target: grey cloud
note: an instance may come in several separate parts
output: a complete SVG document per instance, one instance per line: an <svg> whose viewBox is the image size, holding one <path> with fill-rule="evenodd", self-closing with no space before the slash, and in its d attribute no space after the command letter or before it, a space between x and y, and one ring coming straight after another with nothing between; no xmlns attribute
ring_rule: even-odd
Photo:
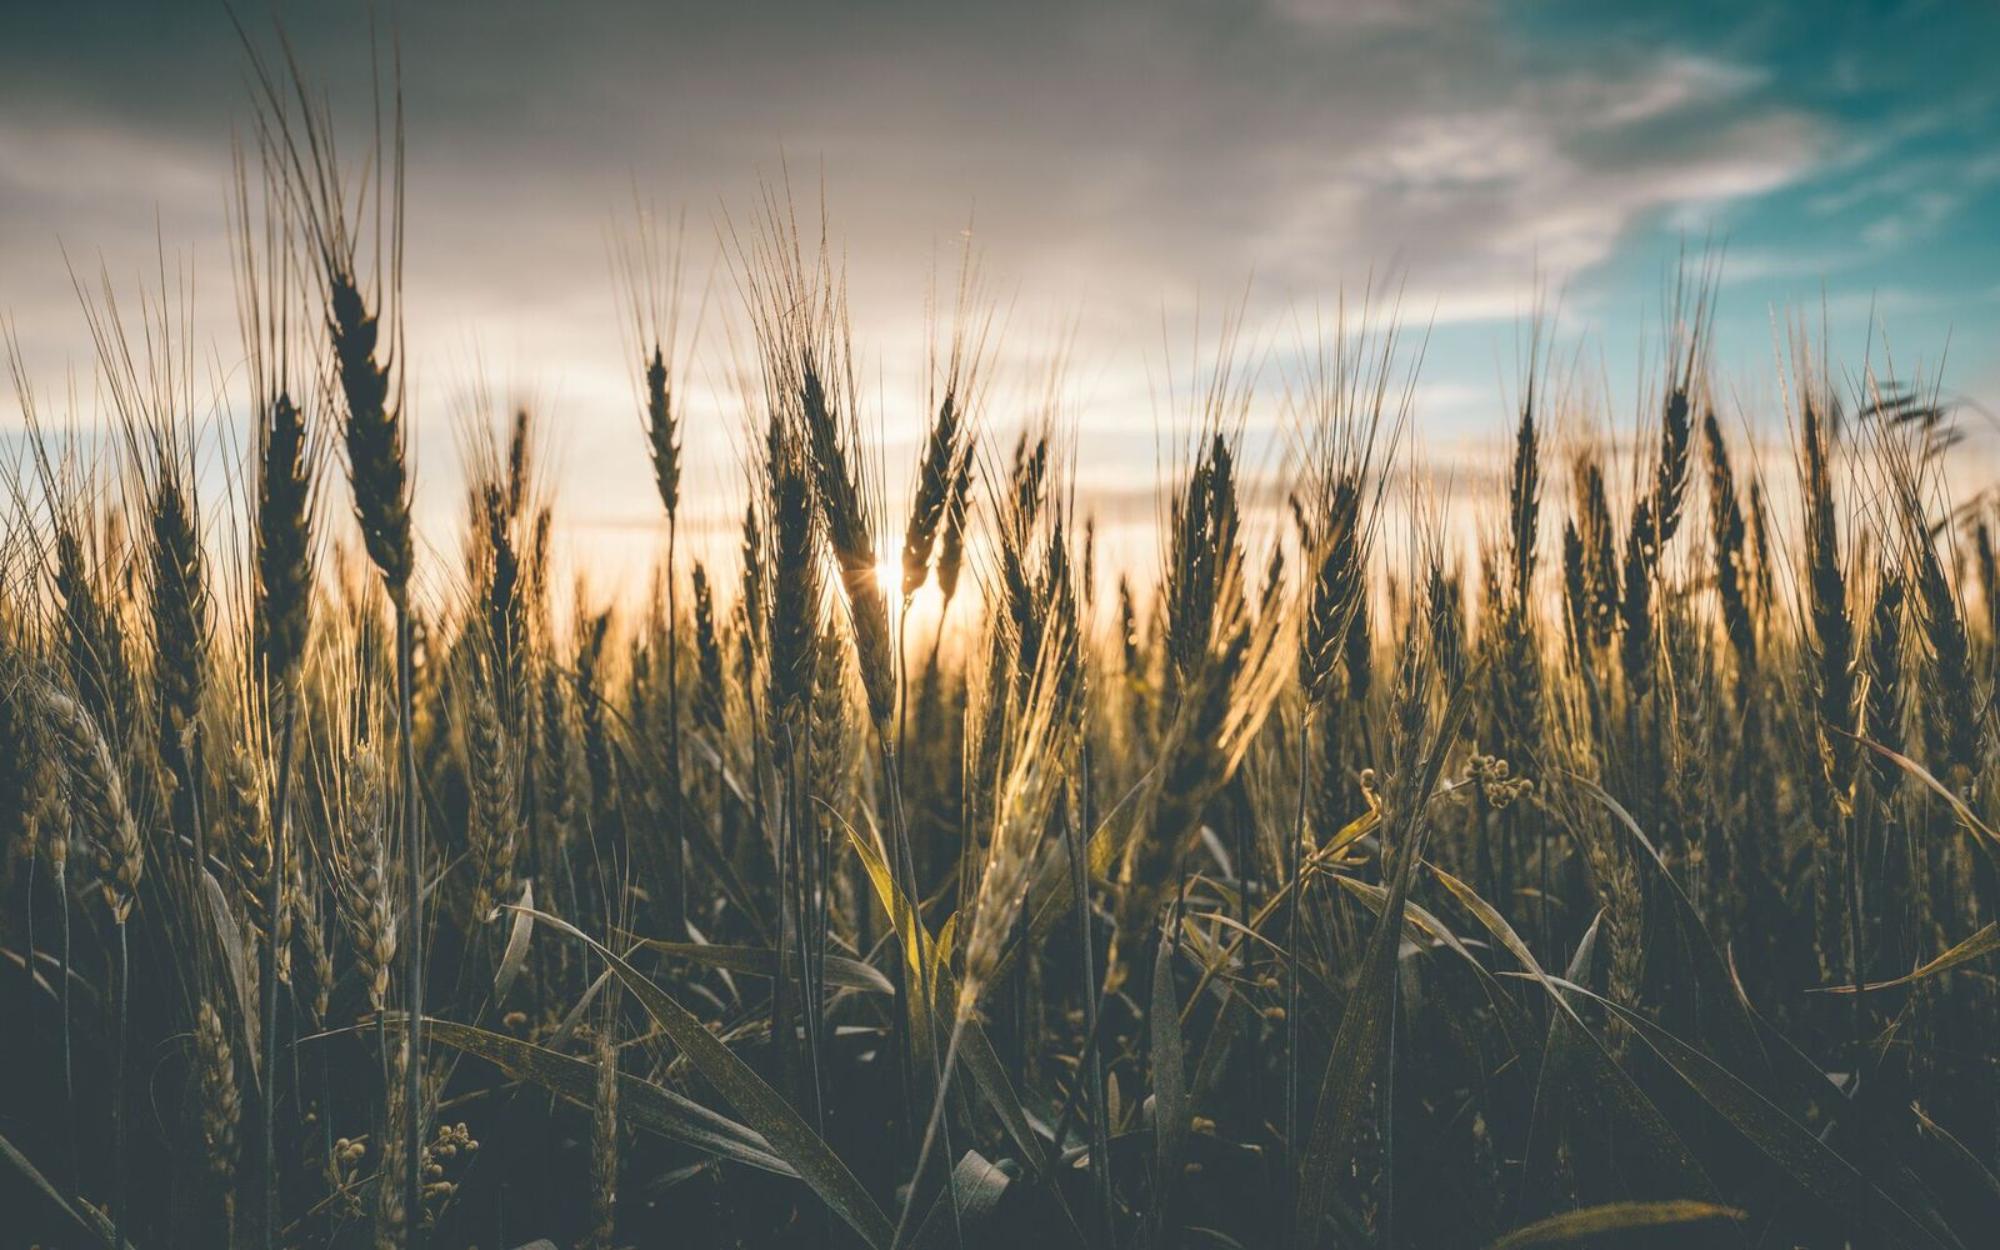
<svg viewBox="0 0 2000 1250"><path fill-rule="evenodd" d="M1021 321L1077 307L1078 357L1103 362L1099 392L1129 399L1146 393L1134 355L1159 342L1161 313L1226 304L1253 271L1261 314L1398 267L1410 277L1408 307L1449 320L1517 316L1536 278L1587 270L1654 215L1759 194L1802 176L1827 145L1823 123L1771 97L1757 70L1715 54L1664 58L1622 43L1555 54L1508 30L1482 5L1381 0L1360 6L1173 4L563 6L502 1L411 5L395 14L410 127L409 296L418 360L435 361L469 337L518 373L547 378L593 446L630 432L605 252L605 227L632 195L685 205L703 250L724 213L740 222L761 178L781 177L781 153L800 201L816 199L822 176L849 264L859 334L893 370L917 362L924 280L972 219L1001 294L1019 293ZM198 249L215 334L228 332L221 208L230 130L249 118L243 56L219 11L194 16L143 16L133 31L96 17L42 13L0 61L0 302L34 324L23 346L76 354L81 330L53 242L103 246L116 275L150 259L155 232ZM352 127L366 118L368 37L362 5L292 10L294 44ZM604 494L644 506L643 475L612 466ZM568 462L602 472L603 456L573 454Z"/></svg>

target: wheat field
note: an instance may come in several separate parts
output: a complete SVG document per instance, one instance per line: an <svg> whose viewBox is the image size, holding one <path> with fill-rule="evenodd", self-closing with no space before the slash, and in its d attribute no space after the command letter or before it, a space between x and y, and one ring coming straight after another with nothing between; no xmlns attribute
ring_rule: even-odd
<svg viewBox="0 0 2000 1250"><path fill-rule="evenodd" d="M0 1242L28 1246L1352 1246L1981 1246L2000 1218L2000 1001L1991 972L2000 915L2000 579L1993 494L1956 459L1957 417L1922 384L1840 367L1794 332L1780 402L1750 438L1712 374L1711 272L1670 291L1671 342L1636 423L1588 410L1543 350L1530 356L1491 496L1450 499L1412 434L1413 335L1383 320L1328 331L1270 411L1232 343L1202 361L1161 498L1157 563L1102 568L1066 418L1000 411L989 383L996 330L970 276L946 316L916 457L894 464L870 435L837 252L776 192L738 223L723 284L743 373L741 539L701 559L681 531L691 334L674 236L637 224L617 251L635 405L629 447L649 461L663 524L652 593L617 600L572 589L551 559L550 433L528 409L470 439L458 554L435 569L413 515L401 294L401 119L389 110L357 163L295 63L252 60L260 105L234 193L235 295L252 430L221 489L197 472L198 374L167 294L83 290L109 415L94 441L47 415L9 338L26 433L9 454L0 580ZM1287 431L1277 469L1246 471L1241 442L1253 411Z"/></svg>

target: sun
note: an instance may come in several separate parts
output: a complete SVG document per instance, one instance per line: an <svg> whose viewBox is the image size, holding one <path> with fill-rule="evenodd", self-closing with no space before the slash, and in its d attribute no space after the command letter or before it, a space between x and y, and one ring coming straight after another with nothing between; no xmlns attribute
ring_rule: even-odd
<svg viewBox="0 0 2000 1250"><path fill-rule="evenodd" d="M902 573L900 561L894 557L885 556L878 558L875 567L875 574L879 585L884 595L893 599L901 593Z"/></svg>

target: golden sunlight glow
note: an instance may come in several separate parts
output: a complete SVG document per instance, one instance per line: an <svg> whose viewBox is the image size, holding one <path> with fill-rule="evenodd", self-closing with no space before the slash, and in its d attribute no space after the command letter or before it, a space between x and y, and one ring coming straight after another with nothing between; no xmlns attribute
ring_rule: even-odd
<svg viewBox="0 0 2000 1250"><path fill-rule="evenodd" d="M900 560L893 556L884 556L878 558L875 568L876 577L884 595L893 600L900 599L902 583L902 570Z"/></svg>

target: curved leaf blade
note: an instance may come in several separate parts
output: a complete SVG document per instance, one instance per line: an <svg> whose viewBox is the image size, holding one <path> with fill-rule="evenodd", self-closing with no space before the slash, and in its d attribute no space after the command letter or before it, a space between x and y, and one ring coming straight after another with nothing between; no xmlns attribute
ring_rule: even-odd
<svg viewBox="0 0 2000 1250"><path fill-rule="evenodd" d="M634 937L633 943L648 950L741 975L772 978L777 972L777 952L767 947L672 941ZM856 959L829 954L824 957L824 970L827 983L837 988L887 995L894 993L888 977L873 966Z"/></svg>
<svg viewBox="0 0 2000 1250"><path fill-rule="evenodd" d="M750 1129L664 1087L633 1074L619 1074L619 1113L632 1123L708 1153L780 1175L797 1177L796 1170L772 1153L765 1139ZM597 1073L594 1064L532 1043L454 1021L427 1018L424 1029L432 1040L482 1059L588 1109L594 1102Z"/></svg>
<svg viewBox="0 0 2000 1250"><path fill-rule="evenodd" d="M704 1078L716 1087L745 1120L824 1202L872 1248L888 1250L893 1239L894 1227L860 1181L783 1097L707 1029L706 1025L618 955L567 922L545 913L537 913L538 921L583 942L599 955Z"/></svg>
<svg viewBox="0 0 2000 1250"><path fill-rule="evenodd" d="M1908 974L1889 980L1864 984L1860 989L1865 993L1906 986L1946 972L2000 950L2000 922L1991 922L1975 933ZM1856 988L1850 984L1815 988L1811 992L1833 994L1853 994Z"/></svg>
<svg viewBox="0 0 2000 1250"><path fill-rule="evenodd" d="M1574 984L1549 978L1551 987L1598 1002L1628 1023L1634 1032L1689 1088L1811 1196L1857 1227L1874 1227L1888 1244L1933 1248L1950 1247L1887 1192L1826 1143L1735 1073L1643 1015Z"/></svg>
<svg viewBox="0 0 2000 1250"><path fill-rule="evenodd" d="M1491 1244L1489 1250L1519 1250L1524 1247L1569 1243L1604 1234L1719 1220L1741 1221L1748 1217L1744 1210L1690 1199L1651 1202L1615 1202L1588 1207L1543 1219L1514 1230Z"/></svg>

